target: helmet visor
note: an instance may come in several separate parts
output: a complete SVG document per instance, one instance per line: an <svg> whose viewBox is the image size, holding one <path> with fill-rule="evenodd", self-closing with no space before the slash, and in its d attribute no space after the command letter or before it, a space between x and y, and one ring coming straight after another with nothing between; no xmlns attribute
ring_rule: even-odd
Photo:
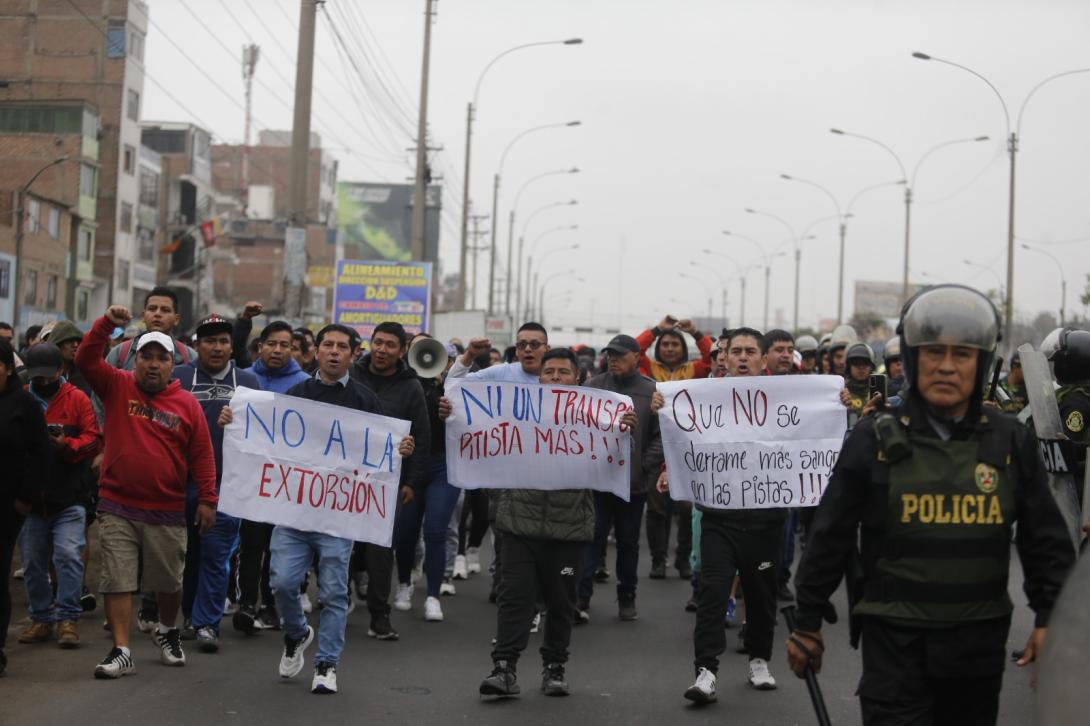
<svg viewBox="0 0 1090 726"><path fill-rule="evenodd" d="M989 352L995 351L999 335L997 314L994 306L985 296L974 290L952 286L937 288L921 293L906 312L903 319L903 340L905 345L913 348L928 345L949 345L970 347Z"/></svg>

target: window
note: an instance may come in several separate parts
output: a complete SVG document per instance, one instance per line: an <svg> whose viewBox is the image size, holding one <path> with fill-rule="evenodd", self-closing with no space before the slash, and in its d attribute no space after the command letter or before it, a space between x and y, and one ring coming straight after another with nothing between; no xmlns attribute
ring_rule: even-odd
<svg viewBox="0 0 1090 726"><path fill-rule="evenodd" d="M126 260L118 260L118 287L121 289L128 289L130 285L130 263Z"/></svg>
<svg viewBox="0 0 1090 726"><path fill-rule="evenodd" d="M35 105L17 106L5 105L0 111L0 132L13 133L80 133L83 121L83 109L78 106L47 106Z"/></svg>
<svg viewBox="0 0 1090 726"><path fill-rule="evenodd" d="M26 270L24 281L24 304L31 305L35 305L37 300L37 271L33 270Z"/></svg>
<svg viewBox="0 0 1090 726"><path fill-rule="evenodd" d="M136 156L136 152L133 146L125 144L123 152L123 169L126 174L131 175L135 174Z"/></svg>
<svg viewBox="0 0 1090 726"><path fill-rule="evenodd" d="M120 225L121 231L131 233L133 224L133 205L129 203L124 202L121 204Z"/></svg>
<svg viewBox="0 0 1090 726"><path fill-rule="evenodd" d="M49 205L48 210L48 232L51 238L55 239L59 239L60 235L60 211L56 206Z"/></svg>
<svg viewBox="0 0 1090 726"><path fill-rule="evenodd" d="M76 299L76 305L77 319L84 322L88 316L90 297L90 291L84 289L80 289L77 294Z"/></svg>
<svg viewBox="0 0 1090 726"><path fill-rule="evenodd" d="M106 54L109 59L124 58L126 54L126 39L127 29L124 21L109 21L107 29L107 45Z"/></svg>
<svg viewBox="0 0 1090 726"><path fill-rule="evenodd" d="M144 205L151 207L157 207L159 199L159 174L146 167L141 166L139 174L139 202Z"/></svg>
<svg viewBox="0 0 1090 726"><path fill-rule="evenodd" d="M91 229L85 227L81 227L78 236L78 242L77 255L79 260L91 262L92 256L93 237Z"/></svg>
<svg viewBox="0 0 1090 726"><path fill-rule="evenodd" d="M140 111L140 94L136 91L132 89L128 89L127 94L127 107L126 114L129 119L133 121L139 121Z"/></svg>
<svg viewBox="0 0 1090 726"><path fill-rule="evenodd" d="M39 201L35 199L29 199L27 202L27 208L26 231L29 233L37 233L40 229L40 218L41 210Z"/></svg>
<svg viewBox="0 0 1090 726"><path fill-rule="evenodd" d="M47 277L47 283L45 307L48 309L52 310L56 307L57 299L58 276L55 274L49 274Z"/></svg>
<svg viewBox="0 0 1090 726"><path fill-rule="evenodd" d="M87 197L97 197L97 169L91 165L82 164L80 174L80 195Z"/></svg>
<svg viewBox="0 0 1090 726"><path fill-rule="evenodd" d="M155 259L155 251L153 235L153 231L142 227L137 228L137 259L141 262L154 265Z"/></svg>
<svg viewBox="0 0 1090 726"><path fill-rule="evenodd" d="M144 53L144 35L136 30L131 30L129 36L129 55L139 61L143 61Z"/></svg>

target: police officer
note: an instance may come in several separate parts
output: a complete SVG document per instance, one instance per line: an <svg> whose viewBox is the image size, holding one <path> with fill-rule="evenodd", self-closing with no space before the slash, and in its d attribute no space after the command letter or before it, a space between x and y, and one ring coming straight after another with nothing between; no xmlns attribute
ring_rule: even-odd
<svg viewBox="0 0 1090 726"><path fill-rule="evenodd" d="M899 394L904 384L904 378L901 354L900 337L895 337L886 342L883 353L888 392L891 398Z"/></svg>
<svg viewBox="0 0 1090 726"><path fill-rule="evenodd" d="M1006 413L1019 414L1028 404L1028 395L1020 360L1020 355L1016 350L1011 357L1009 373L1000 385L1009 399L1002 404L1002 408Z"/></svg>
<svg viewBox="0 0 1090 726"><path fill-rule="evenodd" d="M799 372L805 374L813 374L819 372L818 355L818 342L812 335L803 335L798 337L795 343L795 351L799 353L801 357L801 363L799 368Z"/></svg>
<svg viewBox="0 0 1090 726"><path fill-rule="evenodd" d="M910 724L995 724L1012 608L1007 586L1012 525L1017 521L1017 544L1024 571L1024 590L1037 617L1019 666L1033 662L1044 643L1049 616L1075 555L1050 492L1032 434L1010 416L982 407L983 390L999 336L1000 321L996 309L984 295L963 286L943 285L921 291L905 305L899 328L906 379L902 401L895 409L864 418L847 439L815 518L812 534L796 577L798 608L796 629L786 642L791 669L801 677L809 665L819 671L824 646L819 628L861 528L863 592L852 613L862 621L863 673L859 688L863 722L871 726Z"/></svg>
<svg viewBox="0 0 1090 726"><path fill-rule="evenodd" d="M818 350L818 373L823 374L829 374L831 370L829 359L829 355L832 335L826 332L820 339Z"/></svg>
<svg viewBox="0 0 1090 726"><path fill-rule="evenodd" d="M1078 330L1065 330L1060 333L1056 348L1048 354L1059 387L1056 394L1063 431L1068 440L1059 446L1067 471L1073 474L1081 498L1086 463L1087 447L1090 443L1090 332ZM1084 508L1086 502L1080 502Z"/></svg>
<svg viewBox="0 0 1090 726"><path fill-rule="evenodd" d="M859 342L857 332L849 325L843 324L834 329L830 337L828 360L828 367L824 373L846 376L846 366L845 353L849 347Z"/></svg>
<svg viewBox="0 0 1090 726"><path fill-rule="evenodd" d="M867 343L855 343L848 348L845 357L845 384L850 400L848 408L848 416L849 428L854 427L860 416L868 400L870 375L874 372L875 367L874 352Z"/></svg>

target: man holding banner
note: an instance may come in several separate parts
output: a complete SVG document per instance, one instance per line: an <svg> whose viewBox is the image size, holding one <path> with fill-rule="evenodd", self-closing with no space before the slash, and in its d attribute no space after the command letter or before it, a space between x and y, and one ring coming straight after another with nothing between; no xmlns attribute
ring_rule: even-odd
<svg viewBox="0 0 1090 726"><path fill-rule="evenodd" d="M414 446L408 422L384 418L378 397L364 385L351 379L348 373L359 338L352 329L331 323L317 334L318 374L288 390L287 396L241 389L219 415L220 426L225 426L224 471L220 507L232 515L275 523L271 543L271 583L283 623L285 645L278 670L282 678L293 678L304 668L304 651L314 639L314 630L306 621L299 588L315 556L319 561L319 596L324 606L320 618L312 693L337 693L336 669L344 644L348 605L348 567L354 539L390 546L402 458L412 454Z"/></svg>

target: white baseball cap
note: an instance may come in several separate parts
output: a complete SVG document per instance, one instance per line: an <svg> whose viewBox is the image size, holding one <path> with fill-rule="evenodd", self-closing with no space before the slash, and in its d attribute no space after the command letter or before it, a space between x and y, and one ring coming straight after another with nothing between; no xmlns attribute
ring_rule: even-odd
<svg viewBox="0 0 1090 726"><path fill-rule="evenodd" d="M174 342L169 336L161 332L155 331L145 333L139 337L136 346L136 350L139 351L146 346L150 344L157 344L161 346L168 352L172 354L175 352Z"/></svg>

